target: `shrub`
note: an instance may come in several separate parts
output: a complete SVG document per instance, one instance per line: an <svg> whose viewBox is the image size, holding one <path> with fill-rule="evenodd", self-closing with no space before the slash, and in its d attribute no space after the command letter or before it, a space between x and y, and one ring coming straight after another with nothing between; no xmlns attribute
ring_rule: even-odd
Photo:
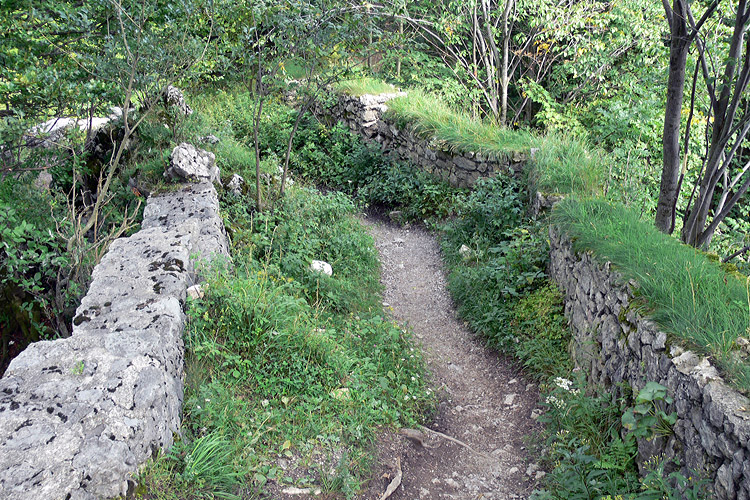
<svg viewBox="0 0 750 500"><path fill-rule="evenodd" d="M510 325L516 336L515 355L532 374L539 378L548 379L558 376L567 376L573 368L567 349L571 336L564 314L563 297L554 282L548 281L545 285L520 299L514 306Z"/></svg>

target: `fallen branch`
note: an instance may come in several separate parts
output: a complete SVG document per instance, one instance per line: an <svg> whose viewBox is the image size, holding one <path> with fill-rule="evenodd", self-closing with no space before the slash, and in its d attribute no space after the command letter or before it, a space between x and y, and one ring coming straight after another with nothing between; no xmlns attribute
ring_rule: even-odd
<svg viewBox="0 0 750 500"><path fill-rule="evenodd" d="M391 496L396 490L400 486L402 478L402 470L400 464L400 458L396 457L397 474L388 486L386 490L383 494L378 500L385 500Z"/></svg>
<svg viewBox="0 0 750 500"><path fill-rule="evenodd" d="M422 426L421 428L426 431L455 443L469 450L474 453L483 457L491 460L492 458L491 456L485 453L476 450L469 445L457 439L437 431L430 429L426 427Z"/></svg>

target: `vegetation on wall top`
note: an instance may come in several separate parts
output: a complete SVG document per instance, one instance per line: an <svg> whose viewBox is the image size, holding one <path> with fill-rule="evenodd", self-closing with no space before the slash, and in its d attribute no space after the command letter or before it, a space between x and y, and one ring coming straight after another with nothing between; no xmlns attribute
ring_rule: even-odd
<svg viewBox="0 0 750 500"><path fill-rule="evenodd" d="M634 293L643 298L645 313L677 339L687 341L691 347L713 358L737 387L746 393L750 393L750 366L739 344L750 335L750 278L732 273L703 253L660 232L650 223L642 220L637 212L622 205L598 199L580 200L566 199L558 204L552 214L552 221L571 236L575 250L592 250L597 256L613 263L626 279L633 279L639 284Z"/></svg>

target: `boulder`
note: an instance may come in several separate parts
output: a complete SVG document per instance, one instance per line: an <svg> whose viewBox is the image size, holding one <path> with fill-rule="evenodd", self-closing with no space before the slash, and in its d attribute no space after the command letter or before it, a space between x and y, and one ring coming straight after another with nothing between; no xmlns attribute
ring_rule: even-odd
<svg viewBox="0 0 750 500"><path fill-rule="evenodd" d="M213 153L200 149L188 143L182 143L175 147L170 156L170 165L164 173L164 177L168 179L173 179L193 181L208 180L213 183L219 181L219 177L220 173L219 168L215 165L216 161Z"/></svg>
<svg viewBox="0 0 750 500"><path fill-rule="evenodd" d="M192 108L188 105L181 90L176 87L169 85L164 92L164 100L167 107L174 106L185 116L190 116L193 112Z"/></svg>

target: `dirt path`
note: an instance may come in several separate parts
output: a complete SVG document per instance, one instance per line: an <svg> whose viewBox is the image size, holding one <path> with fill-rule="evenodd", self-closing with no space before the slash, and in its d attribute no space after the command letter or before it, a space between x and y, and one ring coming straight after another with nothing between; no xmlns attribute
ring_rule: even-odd
<svg viewBox="0 0 750 500"><path fill-rule="evenodd" d="M424 445L399 435L384 435L378 447L378 475L361 498L378 499L394 476L396 458L400 459L403 475L401 486L391 495L390 499L484 499L503 500L528 498L538 478L542 476L526 453L527 437L536 434L536 424L531 418L538 399L537 385L527 381L512 363L491 352L458 320L448 291L437 242L431 234L420 228L403 228L366 216L363 220L374 235L382 263L382 280L385 286L384 301L393 308L394 318L411 326L423 348L432 379L432 384L439 396L440 404L434 420L427 427L466 443L476 452L428 432Z"/></svg>

